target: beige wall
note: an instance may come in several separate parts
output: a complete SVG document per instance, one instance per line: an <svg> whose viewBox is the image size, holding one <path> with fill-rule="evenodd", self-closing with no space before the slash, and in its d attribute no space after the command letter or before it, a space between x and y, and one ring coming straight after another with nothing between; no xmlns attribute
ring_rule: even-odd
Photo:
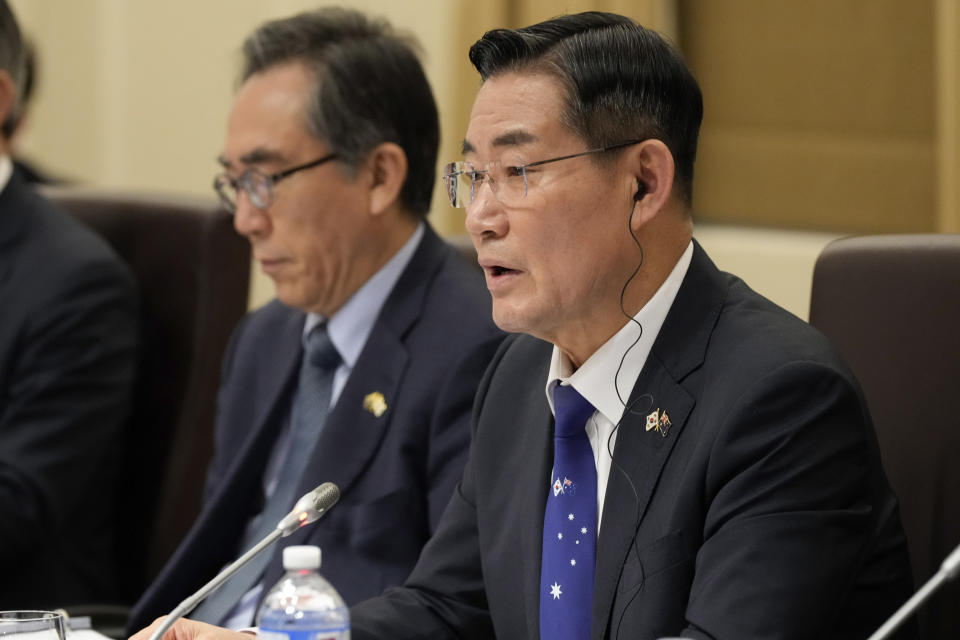
<svg viewBox="0 0 960 640"><path fill-rule="evenodd" d="M478 80L465 58L468 45L488 27L523 23L571 10L598 8L625 12L668 33L683 45L705 91L707 113L697 169L697 203L701 220L824 230L960 229L958 74L960 70L960 11L955 0L865 0L770 3L763 0L495 0L479 3L462 0L351 0L350 5L388 18L399 28L413 32L423 44L425 65L440 105L443 133L441 161L456 156ZM310 0L168 0L161 2L118 0L10 0L41 54L41 76L35 108L21 147L53 173L102 186L209 195L230 101L240 41L261 21L327 3ZM813 259L830 234L711 227L699 233L721 266L745 276L756 288L804 317ZM443 234L462 231L462 217L437 196L431 219ZM256 273L251 302L260 303L272 295L271 284Z"/></svg>
<svg viewBox="0 0 960 640"><path fill-rule="evenodd" d="M28 128L21 142L24 153L58 176L109 187L212 195L211 183L222 141L242 39L263 20L330 3L311 0L166 0L162 2L133 2L126 0L11 0L24 30L32 37L41 56L40 85ZM425 68L440 102L449 102L452 52L461 57L465 48L456 44L449 28L457 3L428 0L395 1L351 0L350 6L388 18L396 27L414 33L423 46ZM256 306L272 297L272 284L255 268L250 303ZM458 226L459 218L436 197L434 221L442 232Z"/></svg>
<svg viewBox="0 0 960 640"><path fill-rule="evenodd" d="M242 40L260 21L328 3L303 0L166 0L162 2L129 2L125 0L12 0L19 19L35 41L42 57L40 94L23 149L60 174L103 185L209 194L221 142ZM396 26L414 32L424 45L426 69L438 95L446 92L450 57L446 52L456 48L447 33L453 4L423 0L396 2L352 0L350 5L388 17Z"/></svg>

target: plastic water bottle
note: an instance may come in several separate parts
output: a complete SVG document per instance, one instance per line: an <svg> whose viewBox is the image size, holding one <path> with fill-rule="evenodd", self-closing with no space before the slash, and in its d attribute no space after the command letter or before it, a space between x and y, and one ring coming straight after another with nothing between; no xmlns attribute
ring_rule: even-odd
<svg viewBox="0 0 960 640"><path fill-rule="evenodd" d="M349 611L343 600L333 587L318 572L321 562L321 550L315 546L288 546L283 551L283 563L286 573L278 583L269 591L257 614L258 640L350 640Z"/></svg>

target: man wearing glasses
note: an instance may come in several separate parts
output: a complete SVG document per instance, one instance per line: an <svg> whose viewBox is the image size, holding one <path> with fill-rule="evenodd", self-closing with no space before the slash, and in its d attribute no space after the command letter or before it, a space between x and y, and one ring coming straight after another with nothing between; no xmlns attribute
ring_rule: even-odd
<svg viewBox="0 0 960 640"><path fill-rule="evenodd" d="M910 569L897 506L884 475L870 419L856 382L820 334L716 268L692 237L691 206L693 167L702 109L699 87L678 54L657 35L616 14L591 13L560 17L525 29L489 31L469 52L482 80L463 144L465 161L448 165L444 175L450 201L466 208L466 219L493 297L494 320L513 333L496 354L476 397L470 459L438 529L405 585L352 608L353 640L491 638L500 640L618 638L864 638L910 594ZM223 634L206 626L184 624L179 640Z"/></svg>
<svg viewBox="0 0 960 640"><path fill-rule="evenodd" d="M869 415L856 382L820 334L716 268L692 237L692 178L702 103L698 85L676 52L658 36L621 16L591 13L558 18L525 29L489 31L469 52L483 80L463 143L464 161L446 166L445 181L452 204L466 207L466 221L493 297L493 318L503 330L520 333L502 345L477 395L471 458L439 529L404 587L353 608L353 639L371 638L660 638L866 638L907 597L911 586L905 541L894 498L884 475Z"/></svg>
<svg viewBox="0 0 960 640"><path fill-rule="evenodd" d="M469 411L481 374L503 336L491 322L489 297L476 270L437 237L425 221L435 181L438 120L432 93L410 43L381 22L349 10L326 9L264 24L244 42L242 81L234 99L215 187L226 207L234 212L236 230L250 240L254 259L275 284L277 300L243 319L225 358L216 435L216 454L209 470L204 509L189 534L132 614L133 629L168 611L270 531L301 496L327 480L339 485L342 499L320 525L300 530L254 561L193 613L195 619L232 627L251 626L260 599L281 574L281 546L314 543L324 550L323 572L351 604L403 582L437 524L463 468L469 440Z"/></svg>

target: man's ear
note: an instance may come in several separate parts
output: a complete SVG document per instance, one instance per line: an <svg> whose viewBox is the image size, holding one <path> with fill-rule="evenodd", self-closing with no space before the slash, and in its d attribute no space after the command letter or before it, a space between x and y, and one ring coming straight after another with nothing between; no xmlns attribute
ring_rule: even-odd
<svg viewBox="0 0 960 640"><path fill-rule="evenodd" d="M379 145L368 154L367 165L370 171L372 179L370 189L369 202L370 210L373 215L379 215L398 202L404 184L407 176L408 167L405 153L400 146L390 141Z"/></svg>
<svg viewBox="0 0 960 640"><path fill-rule="evenodd" d="M16 86L12 78L6 70L0 69L0 124L5 123L12 113L16 102Z"/></svg>
<svg viewBox="0 0 960 640"><path fill-rule="evenodd" d="M631 192L631 198L635 203L635 210L632 219L635 232L657 216L660 211L664 209L672 194L675 170L675 164L672 154L664 142L656 139L649 139L638 144L628 152L628 158L631 184L627 185Z"/></svg>

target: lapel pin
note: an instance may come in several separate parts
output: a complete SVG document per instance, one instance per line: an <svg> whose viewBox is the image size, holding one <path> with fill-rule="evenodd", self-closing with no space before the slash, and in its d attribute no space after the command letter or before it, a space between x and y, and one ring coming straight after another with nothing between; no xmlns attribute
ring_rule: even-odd
<svg viewBox="0 0 960 640"><path fill-rule="evenodd" d="M378 392L371 392L364 397L363 404L363 408L371 413L376 417L381 417L388 407L383 394L377 391Z"/></svg>
<svg viewBox="0 0 960 640"><path fill-rule="evenodd" d="M659 424L659 409L656 409L646 417L646 431L650 431L658 428Z"/></svg>
<svg viewBox="0 0 960 640"><path fill-rule="evenodd" d="M660 416L658 426L661 436L665 438L672 424L670 420L666 411L663 411Z"/></svg>

